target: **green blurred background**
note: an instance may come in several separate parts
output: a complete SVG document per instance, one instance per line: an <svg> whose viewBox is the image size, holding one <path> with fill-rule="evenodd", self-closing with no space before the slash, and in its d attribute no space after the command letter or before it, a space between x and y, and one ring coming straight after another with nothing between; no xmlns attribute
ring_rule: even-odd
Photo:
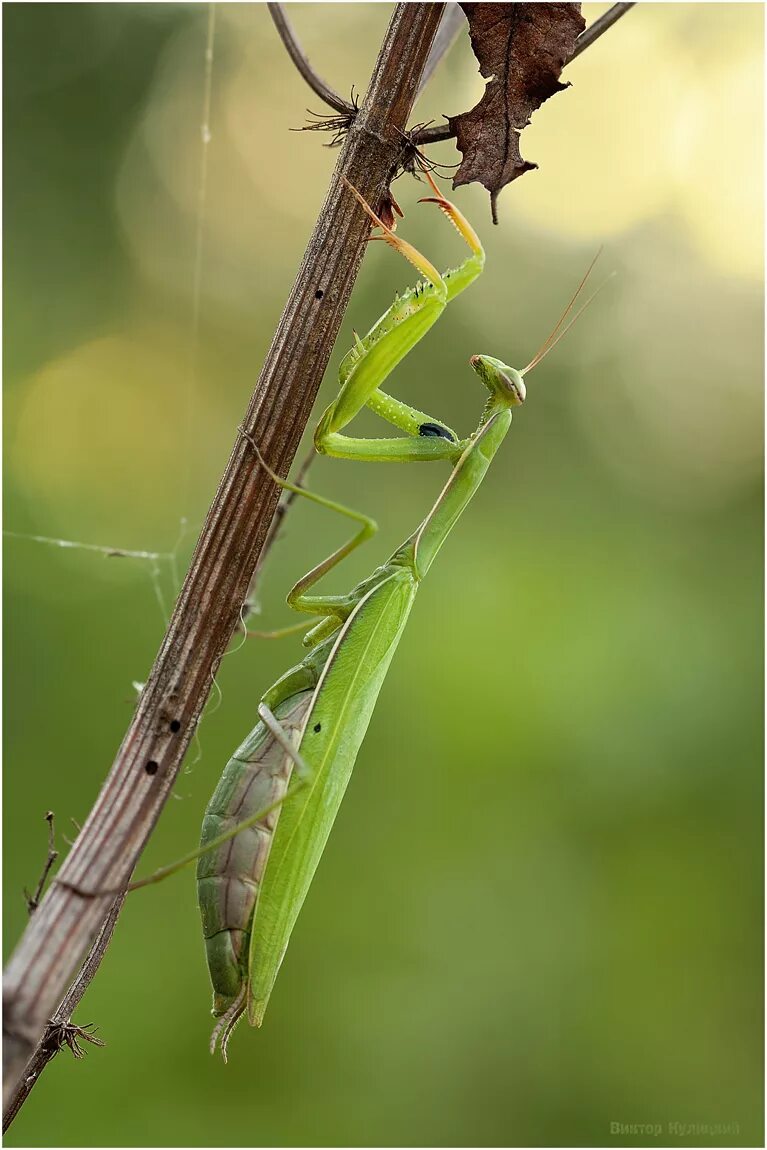
<svg viewBox="0 0 767 1150"><path fill-rule="evenodd" d="M191 873L129 898L104 964L75 1020L96 1023L108 1046L76 1064L66 1052L49 1067L8 1137L7 1145L645 1145L647 1137L614 1133L611 1123L729 1123L731 1130L672 1142L759 1145L762 1114L762 5L642 4L566 70L573 87L543 107L523 136L523 154L541 166L501 194L499 228L490 225L486 193L475 185L455 195L487 244L487 272L400 369L392 389L465 432L474 426L484 397L465 361L480 351L520 364L532 357L600 243L602 273L618 273L569 337L534 375L505 451L428 578L382 694L345 803L292 942L262 1032L237 1031L228 1068L208 1056L209 994ZM216 6L198 339L193 319L207 5L5 5L5 530L168 554L183 572L337 159L317 135L291 133L318 104L285 58L264 5ZM97 794L162 635L176 575L169 559L155 565L5 538L5 953L25 926L24 886L33 886L45 855L45 810L55 810L59 835L71 836ZM194 750L142 863L144 872L190 849L221 766L252 724L260 692L299 655L299 641L245 646L225 659ZM440 467L379 467L319 459L311 484L378 516L381 535L330 581L345 588L390 552L428 508L445 475ZM291 16L313 62L339 91L364 90L391 8L388 4L291 5ZM284 591L347 530L314 507L297 506L262 584L262 627L288 622ZM319 399L326 404L353 326L364 332L412 276L390 251L377 244L368 255ZM483 90L464 32L413 113L419 122L470 108ZM401 230L442 267L461 257L459 240L406 177L395 188L407 215ZM454 163L449 142L432 155ZM588 22L606 6L584 5Z"/></svg>

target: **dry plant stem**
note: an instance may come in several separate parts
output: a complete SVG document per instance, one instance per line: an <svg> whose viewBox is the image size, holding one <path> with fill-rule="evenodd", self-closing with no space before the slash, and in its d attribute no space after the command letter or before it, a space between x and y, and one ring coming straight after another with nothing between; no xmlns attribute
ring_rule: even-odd
<svg viewBox="0 0 767 1150"><path fill-rule="evenodd" d="M206 520L163 642L112 769L58 877L85 889L101 890L125 885L165 803L211 687L213 675L232 635L280 493L256 461L247 441L239 435ZM359 267L369 229L367 218L341 183L342 174L377 206L401 155L403 133L444 4L401 3L396 6L380 52L370 87L342 150L328 192L243 423L273 469L286 475L309 417ZM105 920L112 897L87 898L55 882L35 913L9 963L4 982L4 1097L10 1098L72 974Z"/></svg>
<svg viewBox="0 0 767 1150"><path fill-rule="evenodd" d="M68 1026L71 1018L99 965L111 938L123 901L123 895L115 899L83 965L58 1007L49 1019L44 1033L4 1109L2 1129L5 1133L33 1088L48 1062L53 1059L61 1047L55 1036L63 1026Z"/></svg>

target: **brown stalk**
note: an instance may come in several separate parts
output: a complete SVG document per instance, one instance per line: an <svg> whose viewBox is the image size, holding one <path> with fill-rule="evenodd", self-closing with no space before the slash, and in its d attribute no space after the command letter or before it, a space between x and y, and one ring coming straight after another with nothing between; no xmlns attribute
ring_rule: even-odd
<svg viewBox="0 0 767 1150"><path fill-rule="evenodd" d="M166 633L133 718L100 793L58 877L81 888L100 890L126 885L169 794L211 688L213 676L232 636L276 506L280 490L258 465L248 442L239 434L210 509ZM369 227L368 219L340 179L345 176L377 207L401 156L406 124L444 4L401 3L396 6L364 101L351 128L242 425L273 468L286 475L304 430L361 262ZM88 898L55 882L33 915L9 963L4 980L4 1103L13 1098L70 978L95 938L117 911L113 896ZM103 953L95 946L95 962L84 978L89 982Z"/></svg>

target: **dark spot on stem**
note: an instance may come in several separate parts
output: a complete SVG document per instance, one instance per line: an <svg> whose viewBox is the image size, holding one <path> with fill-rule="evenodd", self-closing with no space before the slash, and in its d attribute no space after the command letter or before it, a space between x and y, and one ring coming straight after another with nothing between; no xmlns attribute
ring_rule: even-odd
<svg viewBox="0 0 767 1150"><path fill-rule="evenodd" d="M317 289L315 293L315 298L319 300L323 298L325 292L321 289Z"/></svg>
<svg viewBox="0 0 767 1150"><path fill-rule="evenodd" d="M152 775L156 774L158 767L158 763L153 760L149 760L145 765L145 770L147 774Z"/></svg>
<svg viewBox="0 0 767 1150"><path fill-rule="evenodd" d="M454 437L448 430L434 423L425 423L419 426L419 435L426 437L439 437L454 443Z"/></svg>
<svg viewBox="0 0 767 1150"><path fill-rule="evenodd" d="M175 719L169 723L171 732L176 733L181 729L181 724L179 720Z"/></svg>

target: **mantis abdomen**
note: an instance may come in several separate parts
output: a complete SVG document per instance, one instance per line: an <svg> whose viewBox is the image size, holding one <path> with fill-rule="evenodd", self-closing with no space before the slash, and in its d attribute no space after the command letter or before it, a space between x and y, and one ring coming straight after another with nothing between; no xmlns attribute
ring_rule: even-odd
<svg viewBox="0 0 767 1150"><path fill-rule="evenodd" d="M223 1014L241 992L247 959L252 919L280 811L279 804L286 794L294 763L263 723L259 723L229 761L206 811L201 836L201 847L245 821L256 812L275 806L263 819L202 856L197 864L198 893L208 964L214 992L214 1015ZM314 692L307 690L291 697L276 708L275 713L289 738L298 746L304 720Z"/></svg>

